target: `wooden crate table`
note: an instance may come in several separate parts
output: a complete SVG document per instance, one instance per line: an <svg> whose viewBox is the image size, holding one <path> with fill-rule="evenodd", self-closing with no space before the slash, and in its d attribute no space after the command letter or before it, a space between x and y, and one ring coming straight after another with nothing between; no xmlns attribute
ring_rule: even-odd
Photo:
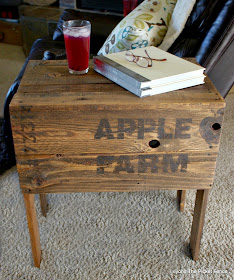
<svg viewBox="0 0 234 280"><path fill-rule="evenodd" d="M45 216L46 209L46 194L57 193L116 191L147 191L160 189L177 190L181 212L184 207L186 190L196 189L197 191L191 234L191 248L193 259L198 259L201 238L209 189L212 188L225 102L207 77L205 84L141 99L93 71L92 63L88 74L78 76L69 74L66 60L62 61L30 61L28 65L18 91L10 105L11 120L20 184L24 197L35 267L40 267L41 252L37 218L34 201L34 194L40 194L42 211Z"/></svg>

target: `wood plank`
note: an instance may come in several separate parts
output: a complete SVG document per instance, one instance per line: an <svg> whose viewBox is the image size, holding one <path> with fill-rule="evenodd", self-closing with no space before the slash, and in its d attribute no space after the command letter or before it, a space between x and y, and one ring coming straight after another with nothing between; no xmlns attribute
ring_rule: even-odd
<svg viewBox="0 0 234 280"><path fill-rule="evenodd" d="M177 193L177 197L179 205L179 208L180 212L184 212L185 205L186 201L186 190L178 190Z"/></svg>
<svg viewBox="0 0 234 280"><path fill-rule="evenodd" d="M69 84L71 83L55 85L53 84L46 85L42 84L36 85L20 85L17 93L14 97L14 101L11 106L29 106L31 105L36 106L49 105L53 106L76 105L83 105L92 103L101 104L121 104L125 105L130 104L155 104L159 102L163 103L172 104L178 103L193 104L201 103L202 104L212 103L214 107L223 108L224 104L222 99L217 92L213 92L213 86L208 78L206 80L206 84L200 85L187 89L182 89L145 98L140 98L122 88L116 84L112 83L108 80L108 83L78 84ZM217 102L214 102L215 98Z"/></svg>
<svg viewBox="0 0 234 280"><path fill-rule="evenodd" d="M194 212L192 227L191 232L190 245L192 253L193 260L197 261L199 256L200 245L201 241L205 216L206 207L207 207L208 198L209 190L197 190L195 205Z"/></svg>
<svg viewBox="0 0 234 280"><path fill-rule="evenodd" d="M33 194L24 194L24 198L25 206L27 217L29 231L31 243L32 253L35 267L40 267L41 255L40 239L39 232L37 217L35 205L35 201L34 196Z"/></svg>
<svg viewBox="0 0 234 280"><path fill-rule="evenodd" d="M97 73L91 68L87 74L83 75L74 75L68 74L68 67L67 60L62 61L58 60L53 61L51 60L46 61L38 60L31 60L28 64L23 77L21 81L21 86L28 85L52 85L57 84L55 85L70 84L88 84L99 83L97 84L106 83L113 83L107 79L103 76Z"/></svg>
<svg viewBox="0 0 234 280"><path fill-rule="evenodd" d="M35 111L30 108L26 108L22 107L11 111L11 125L13 130L15 150L17 155L34 154L49 154L66 153L70 154L93 153L111 153L114 147L116 153L124 153L141 152L148 153L161 152L214 151L218 152L218 147L221 129L213 129L212 124L217 123L222 124L222 114L218 111L212 109L200 110L191 106L182 106L175 109L169 109L162 106L159 110L153 109L144 109L132 107L129 105L126 109L122 107L98 107L94 105L89 107L84 111L77 107L71 111L67 108L66 110L59 110ZM154 139L160 140L160 146L156 149L150 147L149 142Z"/></svg>
<svg viewBox="0 0 234 280"><path fill-rule="evenodd" d="M45 217L46 217L47 209L48 206L46 194L39 194L40 201L41 211L42 215Z"/></svg>
<svg viewBox="0 0 234 280"><path fill-rule="evenodd" d="M137 191L161 189L201 189L212 188L213 176L215 169L216 154L195 153L193 154L156 154L152 155L134 154L126 156L125 154L117 155L113 153L113 155L108 154L98 155L46 155L21 157L17 157L17 166L21 186L23 192L36 193L48 193L98 191Z"/></svg>

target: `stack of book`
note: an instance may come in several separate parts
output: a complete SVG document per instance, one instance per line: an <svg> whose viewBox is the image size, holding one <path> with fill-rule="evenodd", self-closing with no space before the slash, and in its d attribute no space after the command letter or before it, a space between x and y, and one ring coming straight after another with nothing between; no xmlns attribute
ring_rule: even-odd
<svg viewBox="0 0 234 280"><path fill-rule="evenodd" d="M98 56L94 57L94 70L131 92L140 97L150 96L193 86L203 84L205 76L204 73L205 68L193 63L152 46L148 47L131 50L131 52L135 58L135 61L129 61L129 57L126 55L126 51L105 55L107 56ZM152 67L141 67L137 61L138 57L146 57ZM148 56L153 59L167 59L162 61L150 60ZM147 51L148 57L146 54L145 49Z"/></svg>

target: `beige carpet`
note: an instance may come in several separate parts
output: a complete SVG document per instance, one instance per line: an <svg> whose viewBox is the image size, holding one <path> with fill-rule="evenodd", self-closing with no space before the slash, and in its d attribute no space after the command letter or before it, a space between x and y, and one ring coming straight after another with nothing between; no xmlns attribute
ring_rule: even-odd
<svg viewBox="0 0 234 280"><path fill-rule="evenodd" d="M9 88L14 81L21 69L25 60L25 55L24 55L22 47L8 44L0 43L0 117L4 116L3 115L3 109L5 98Z"/></svg>
<svg viewBox="0 0 234 280"><path fill-rule="evenodd" d="M12 168L0 177L0 280L11 280L46 279L67 280L106 280L191 279L232 279L233 262L232 257L232 233L233 213L232 206L233 168L234 104L234 94L229 94L226 100L228 105L225 114L220 152L218 160L214 186L210 194L200 253L200 259L196 262L192 261L188 247L194 206L195 192L191 190L187 196L187 205L184 213L179 213L177 206L175 191L159 191L132 193L85 193L48 195L49 207L47 219L40 214L38 196L36 202L40 231L42 254L41 269L33 268L30 242L22 194L21 195L16 168Z"/></svg>

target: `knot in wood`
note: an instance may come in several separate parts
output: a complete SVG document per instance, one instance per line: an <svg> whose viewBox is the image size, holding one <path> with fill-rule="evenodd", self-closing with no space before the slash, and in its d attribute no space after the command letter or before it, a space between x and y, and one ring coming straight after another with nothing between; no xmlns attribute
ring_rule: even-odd
<svg viewBox="0 0 234 280"><path fill-rule="evenodd" d="M38 175L36 175L33 179L33 184L37 185L38 186L42 186L45 181L45 180L42 176Z"/></svg>

